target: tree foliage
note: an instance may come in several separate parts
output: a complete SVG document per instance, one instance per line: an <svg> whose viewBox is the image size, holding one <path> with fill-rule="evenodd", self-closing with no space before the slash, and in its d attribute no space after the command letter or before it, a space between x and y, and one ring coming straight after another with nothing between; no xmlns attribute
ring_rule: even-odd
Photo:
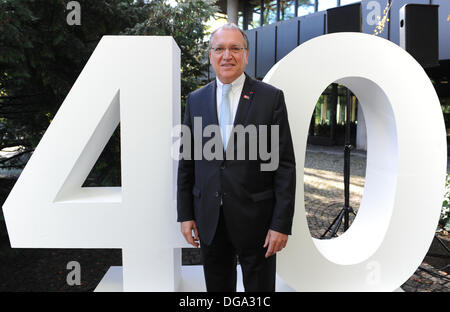
<svg viewBox="0 0 450 312"><path fill-rule="evenodd" d="M54 0L0 0L0 150L9 147L21 146L24 154L32 152L38 143L88 59L103 35L172 35L182 50L182 96L197 88L201 82L205 67L204 61L206 46L203 40L205 33L204 23L217 11L213 1L178 1L177 5L171 6L166 1L102 0L104 1L79 0L81 11L81 25L68 25L66 18L70 10L66 8L68 1ZM103 161L95 165L96 178L91 179L91 185L120 184L120 173L117 168L120 160L118 130L101 156ZM7 161L0 159L0 167L23 167L25 163L20 156ZM82 124L83 116L79 117Z"/></svg>
<svg viewBox="0 0 450 312"><path fill-rule="evenodd" d="M181 50L181 60L182 80L181 85L182 101L184 106L184 97L203 83L206 78L205 74L208 70L207 53L206 54L208 44L205 39L208 34L203 23L217 13L218 9L215 5L216 0L208 0L206 1L178 1L176 6L171 6L164 1L155 1L149 3L149 14L146 20L123 32L128 35L155 35L172 36Z"/></svg>

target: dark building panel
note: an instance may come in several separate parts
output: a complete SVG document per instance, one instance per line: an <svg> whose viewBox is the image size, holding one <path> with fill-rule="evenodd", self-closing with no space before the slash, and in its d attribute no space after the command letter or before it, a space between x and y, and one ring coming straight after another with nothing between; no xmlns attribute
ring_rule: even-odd
<svg viewBox="0 0 450 312"><path fill-rule="evenodd" d="M326 11L324 11L300 17L300 44L301 44L315 37L325 34L325 23Z"/></svg>
<svg viewBox="0 0 450 312"><path fill-rule="evenodd" d="M361 23L361 4L359 3L354 4L333 8L327 10L327 33L348 32L361 32L362 28Z"/></svg>
<svg viewBox="0 0 450 312"><path fill-rule="evenodd" d="M275 38L276 24L271 24L257 29L257 39L256 60L257 58L256 67L256 78L263 78L265 75L275 63L275 45L276 43Z"/></svg>
<svg viewBox="0 0 450 312"><path fill-rule="evenodd" d="M408 52L424 67L429 67L438 66L439 55L438 54L439 49L438 36L438 10L439 6L435 5L429 5L407 4L400 9L400 46Z"/></svg>
<svg viewBox="0 0 450 312"><path fill-rule="evenodd" d="M439 60L450 60L450 0L433 0L432 3L433 4L439 5L439 15L438 19L439 27Z"/></svg>
<svg viewBox="0 0 450 312"><path fill-rule="evenodd" d="M277 23L277 47L276 60L277 62L294 49L299 45L299 38L300 18L291 18L289 20Z"/></svg>
<svg viewBox="0 0 450 312"><path fill-rule="evenodd" d="M383 12L386 6L387 0L361 0L362 24L362 32L369 34L374 34L375 30L378 25L379 20L381 20L383 16ZM384 28L377 36L388 39L388 24L386 24Z"/></svg>
<svg viewBox="0 0 450 312"><path fill-rule="evenodd" d="M392 2L390 18L389 26L390 28L390 40L398 45L400 45L400 25L399 14L400 8L404 6L406 4L430 4L430 0L396 0Z"/></svg>
<svg viewBox="0 0 450 312"><path fill-rule="evenodd" d="M245 72L249 75L254 78L255 77L256 69L255 67L256 63L256 44L257 30L253 29L251 30L246 31L247 36L249 40L249 49L248 53L249 53L248 63Z"/></svg>
<svg viewBox="0 0 450 312"><path fill-rule="evenodd" d="M247 31L250 42L249 61L246 71L249 75L258 78L263 78L273 65L294 49L298 45L323 34L344 31L361 31L368 34L373 34L379 20L383 18L383 14L386 7L387 0L362 0L361 2L331 9L275 23ZM450 23L450 0L394 0L389 18L384 29L378 36L384 38L389 39L400 46L400 29L399 10L405 4L440 4L439 15L439 54L441 60L450 59Z"/></svg>

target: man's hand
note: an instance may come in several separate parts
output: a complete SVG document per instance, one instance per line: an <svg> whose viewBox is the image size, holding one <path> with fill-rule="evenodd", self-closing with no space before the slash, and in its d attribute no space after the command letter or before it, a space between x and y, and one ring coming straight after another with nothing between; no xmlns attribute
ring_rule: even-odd
<svg viewBox="0 0 450 312"><path fill-rule="evenodd" d="M187 221L181 222L181 231L187 242L195 247L199 247L199 237L195 221L191 220L192 221ZM194 236L192 236L192 231L194 231Z"/></svg>
<svg viewBox="0 0 450 312"><path fill-rule="evenodd" d="M289 235L278 232L269 229L269 230L266 237L265 243L263 247L266 248L268 245L268 249L266 253L265 258L267 258L282 250L286 245L288 240L288 236Z"/></svg>

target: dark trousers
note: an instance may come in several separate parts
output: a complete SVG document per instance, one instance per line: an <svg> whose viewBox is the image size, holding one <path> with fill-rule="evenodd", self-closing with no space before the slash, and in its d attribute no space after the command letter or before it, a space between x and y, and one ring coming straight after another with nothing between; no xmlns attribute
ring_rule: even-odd
<svg viewBox="0 0 450 312"><path fill-rule="evenodd" d="M263 248L240 250L234 247L229 237L227 228L221 207L219 221L214 239L210 245L206 245L201 242L201 254L204 270L207 292L236 292L236 286L237 276L236 267L238 258L242 269L243 281L244 287L246 292L271 292L275 291L276 262L276 256L274 255L266 259L265 254L268 248Z"/></svg>

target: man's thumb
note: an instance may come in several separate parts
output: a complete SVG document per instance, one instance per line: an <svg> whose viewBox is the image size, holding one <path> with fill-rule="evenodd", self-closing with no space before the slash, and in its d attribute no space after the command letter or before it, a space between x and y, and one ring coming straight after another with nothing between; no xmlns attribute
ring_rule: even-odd
<svg viewBox="0 0 450 312"><path fill-rule="evenodd" d="M270 236L270 232L268 232L266 236L265 243L263 247L266 248L268 245Z"/></svg>

